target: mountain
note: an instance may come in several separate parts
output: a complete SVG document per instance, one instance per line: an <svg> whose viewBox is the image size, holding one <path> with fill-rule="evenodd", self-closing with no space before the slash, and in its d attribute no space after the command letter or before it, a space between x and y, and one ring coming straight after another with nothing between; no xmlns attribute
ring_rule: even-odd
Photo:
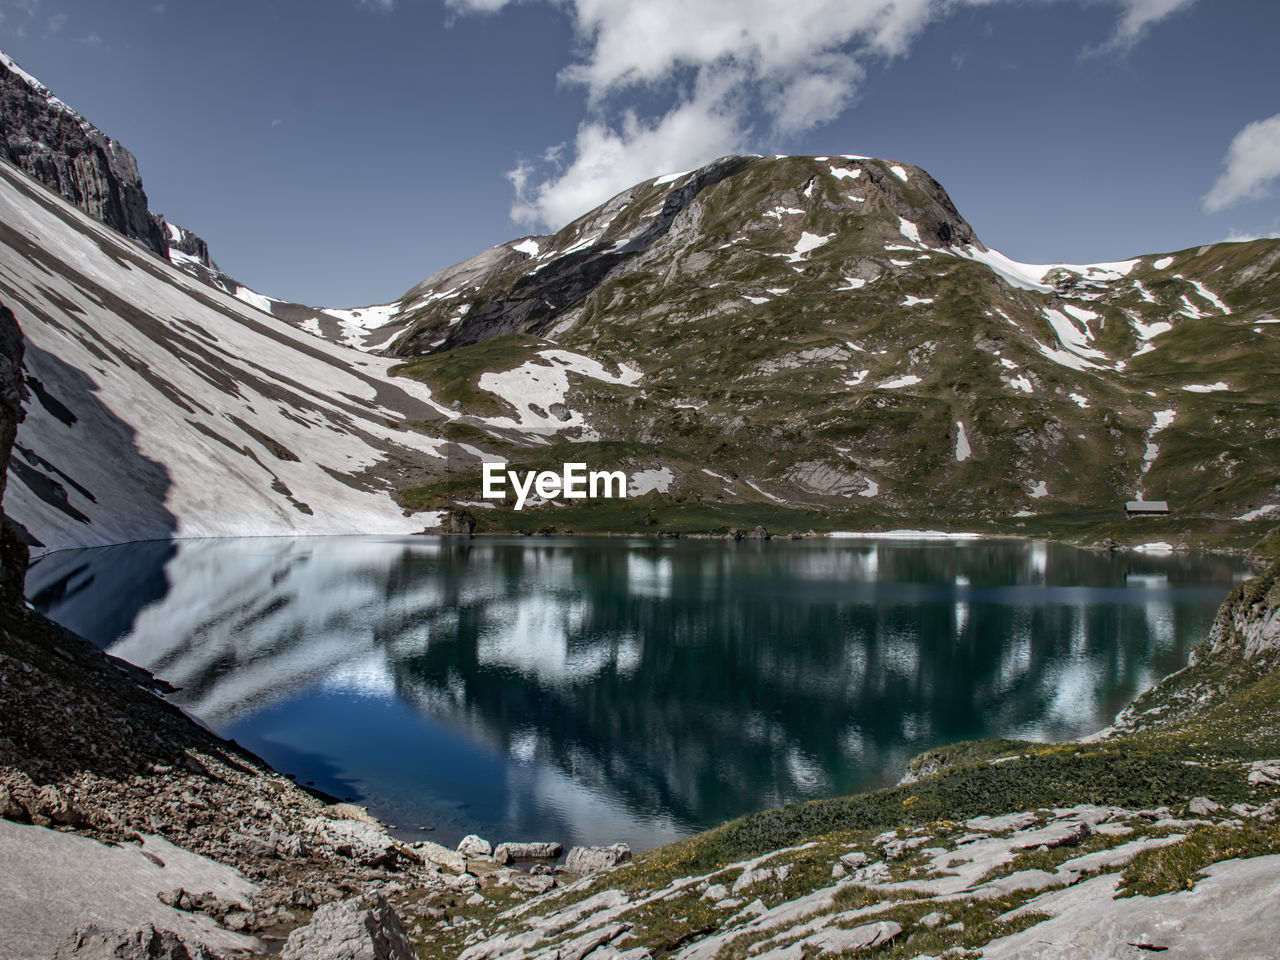
<svg viewBox="0 0 1280 960"><path fill-rule="evenodd" d="M1222 244L1101 264L1024 265L984 246L936 180L910 164L844 155L839 157L727 158L701 170L639 184L549 237L523 237L435 275L406 294L393 316L391 351L409 361L398 373L422 379L463 413L450 431L518 444L517 430L538 432L553 451L522 454L528 460L576 459L625 463L678 514L698 504L739 502L805 508L783 521L877 525L951 523L1016 530L1107 527L1132 497L1169 500L1177 521L1142 521L1149 532L1196 528L1214 536L1243 527L1242 540L1256 539L1280 504L1280 459L1271 368L1280 318L1280 240ZM616 376L615 385L568 378L559 393L546 388L560 349L585 355ZM476 483L409 492L410 502L433 502L449 491L473 502Z"/></svg>
<svg viewBox="0 0 1280 960"><path fill-rule="evenodd" d="M134 158L7 59L0 61L0 128L10 161L89 216L72 216L7 168L0 183L8 214L1 293L36 348L27 355L34 397L13 467L34 535L44 543L106 542L190 530L360 529L330 483L337 474L386 500L375 513L470 511L481 530L721 532L732 527L813 530L939 527L1098 541L1251 547L1280 517L1280 391L1270 369L1280 325L1280 240L1227 243L1100 264L1022 264L986 247L937 181L914 165L864 157L735 157L635 185L552 235L520 237L441 271L386 304L339 310L295 304L245 288L221 270L198 235L149 214ZM630 474L629 500L531 505L521 512L481 499L481 462L498 459L522 469L555 469L569 460ZM211 494L159 495L174 476L189 491L218 486L188 461L190 450L219 452L210 463L254 464L248 487L278 482L313 513L292 507L241 522ZM116 470L103 489L128 489L130 476L148 476L146 504L107 504L83 478ZM1171 515L1125 522L1123 504L1134 497L1169 501ZM112 464L111 449L161 450L156 469ZM328 448L302 442L321 420L356 443ZM111 411L92 427L75 425L101 400ZM105 377L112 352L132 382ZM376 473L353 482L345 457ZM89 273L74 258L87 246L98 266ZM211 354L188 322L221 345ZM343 405L362 396L382 412Z"/></svg>
<svg viewBox="0 0 1280 960"><path fill-rule="evenodd" d="M170 537L418 531L433 518L406 515L392 495L414 476L432 477L430 461L445 462L439 441L422 434L414 425L438 415L426 389L410 381L390 382L384 373L393 362L329 344L270 319L238 299L196 280L83 213L8 165L0 164L0 301L16 315L26 341L24 411L10 467L7 511L27 527L36 543L48 549Z"/></svg>

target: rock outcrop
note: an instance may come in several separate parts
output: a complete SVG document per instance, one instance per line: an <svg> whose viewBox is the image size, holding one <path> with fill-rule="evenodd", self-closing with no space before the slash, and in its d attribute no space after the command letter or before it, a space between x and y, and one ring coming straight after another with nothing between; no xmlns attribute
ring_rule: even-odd
<svg viewBox="0 0 1280 960"><path fill-rule="evenodd" d="M0 150L4 158L93 217L167 258L169 248L162 220L149 212L147 199L135 158L129 151L74 111L8 57L0 54Z"/></svg>
<svg viewBox="0 0 1280 960"><path fill-rule="evenodd" d="M94 924L82 930L78 930L59 946L52 960L223 960L219 955L202 946L184 943L173 931L159 930L150 925L132 932L104 930Z"/></svg>
<svg viewBox="0 0 1280 960"><path fill-rule="evenodd" d="M310 924L291 933L282 953L282 960L415 960L416 955L397 914L383 897L378 896L372 908L364 908L358 899L339 901L322 906L313 916Z"/></svg>
<svg viewBox="0 0 1280 960"><path fill-rule="evenodd" d="M0 303L0 502L2 500L7 480L8 465L19 422L23 419L22 402L25 386L23 382L22 362L24 349L22 333L11 310ZM0 513L0 604L17 605L23 601L23 589L29 554L24 530L6 515Z"/></svg>

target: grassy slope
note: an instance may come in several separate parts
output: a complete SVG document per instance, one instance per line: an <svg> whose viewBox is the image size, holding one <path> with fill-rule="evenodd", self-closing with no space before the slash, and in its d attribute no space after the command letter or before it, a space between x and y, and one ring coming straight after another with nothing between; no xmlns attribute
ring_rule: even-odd
<svg viewBox="0 0 1280 960"><path fill-rule="evenodd" d="M1052 294L1016 289L978 263L935 251L886 249L911 245L899 229L899 216L919 224L923 237L947 213L940 188L914 167L905 184L870 160L857 180L836 180L807 157L759 163L708 190L652 251L605 280L580 305L581 317L555 344L605 361L639 364L647 373L639 390L574 376L568 404L585 413L604 441L554 448L566 457L634 471L668 465L678 478L665 496L647 504L547 507L533 513L484 512L482 528L507 530L719 532L760 522L772 530L938 526L1089 542L1157 540L1247 550L1271 529L1275 517L1247 523L1231 519L1276 499L1280 484L1280 429L1273 424L1280 393L1270 368L1280 325L1257 324L1280 310L1280 240L1218 245L1177 253L1162 271L1144 257L1125 279L1099 286L1063 270ZM474 428L467 441L491 447L482 417L497 414L499 403L474 386L480 370L513 368L547 341L504 337L405 366L465 415L450 431ZM1043 312L1070 308L1095 313L1089 324L1106 369L1076 371L1044 357L1039 346L1061 347ZM406 505L425 508L479 496L478 465L464 457L448 481L403 490ZM1170 518L1125 523L1120 504L1138 488L1175 506ZM1156 410L1176 409L1176 421L1154 437L1160 453L1144 472L1143 456ZM623 236L632 216L656 201L649 187L608 228L606 239ZM508 446L495 451L528 468L550 461L545 449ZM802 233L832 237L796 264L784 259ZM1145 353L1135 324L1171 323ZM839 479L834 489L818 489L806 478L818 467ZM957 423L963 422L973 455L956 461ZM1225 315L1190 282L1198 279L1233 311ZM881 389L876 385L905 375L921 378L909 388ZM1197 394L1182 387L1222 381L1232 390ZM747 478L787 502L782 510L744 482ZM704 474L701 466L731 478L729 485ZM765 217L774 208L806 212ZM906 296L934 301L904 307ZM1041 480L1048 495L1030 496ZM850 291L848 276L867 281ZM495 291L476 290L476 304Z"/></svg>

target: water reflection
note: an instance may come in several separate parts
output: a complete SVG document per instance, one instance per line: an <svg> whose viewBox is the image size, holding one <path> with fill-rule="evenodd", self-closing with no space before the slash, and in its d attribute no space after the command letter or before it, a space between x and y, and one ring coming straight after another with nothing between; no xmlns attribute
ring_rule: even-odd
<svg viewBox="0 0 1280 960"><path fill-rule="evenodd" d="M988 735L1052 738L1078 736L1102 725L1139 690L1183 663L1240 570L1225 560L1093 554L1040 543L545 541L320 538L143 544L51 555L34 567L27 585L34 602L56 619L183 689L172 699L223 734L237 738L278 766L339 795L356 797L415 837L421 825L445 843L475 829L500 839L625 840L642 849L745 812L786 801L864 789L896 778L909 755L941 741Z"/></svg>

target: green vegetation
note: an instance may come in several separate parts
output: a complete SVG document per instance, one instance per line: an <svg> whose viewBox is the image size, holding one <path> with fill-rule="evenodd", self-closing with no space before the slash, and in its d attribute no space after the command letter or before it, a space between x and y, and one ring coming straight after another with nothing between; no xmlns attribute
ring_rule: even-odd
<svg viewBox="0 0 1280 960"><path fill-rule="evenodd" d="M516 367L530 357L541 343L537 338L521 334L509 334L443 354L430 356L390 368L392 376L404 376L423 381L432 389L433 396L440 402L449 405L455 404L478 410L497 411L500 403L490 394L478 388L477 381L483 373L507 370Z"/></svg>

